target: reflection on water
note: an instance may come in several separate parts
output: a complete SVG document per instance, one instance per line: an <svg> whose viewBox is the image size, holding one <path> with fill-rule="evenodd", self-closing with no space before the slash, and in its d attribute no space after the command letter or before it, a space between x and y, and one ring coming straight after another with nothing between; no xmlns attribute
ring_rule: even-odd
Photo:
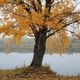
<svg viewBox="0 0 80 80"><path fill-rule="evenodd" d="M51 55L47 54L45 55L43 61L43 66L45 64L50 65L50 68L54 71L58 73L56 74L67 75L79 75L80 73L80 63L79 65L80 61L80 54L78 53L76 54L63 54L61 57L59 54L55 54ZM0 53L0 69L14 69L16 67L20 67L24 66L24 64L27 66L30 64L32 59L33 55L32 53L26 53L28 54L24 53L14 53L8 54Z"/></svg>

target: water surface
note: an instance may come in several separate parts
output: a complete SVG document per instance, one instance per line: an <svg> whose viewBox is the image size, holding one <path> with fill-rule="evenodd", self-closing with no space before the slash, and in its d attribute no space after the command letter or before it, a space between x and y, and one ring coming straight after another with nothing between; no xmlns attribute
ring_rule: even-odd
<svg viewBox="0 0 80 80"><path fill-rule="evenodd" d="M52 70L56 72L58 73L56 74L65 75L79 75L80 73L80 53L74 54L76 53L72 54L65 54L61 55L57 54L51 54L53 55L47 54L45 55L43 61L43 65L49 65ZM13 69L17 67L23 67L25 64L25 66L29 66L31 62L33 57L33 53L26 53L28 54L24 53L12 53L10 54L0 53L0 69Z"/></svg>
<svg viewBox="0 0 80 80"><path fill-rule="evenodd" d="M10 40L4 40L0 39L0 69L13 69L17 67L29 66L31 62L33 57L33 52L32 54L34 45L34 39L28 38L25 39L24 38L20 45L18 45L10 43ZM46 53L43 60L43 65L49 65L52 70L56 72L58 73L56 74L65 75L80 75L80 40L73 40L69 46L68 47L68 51L64 54L62 55L54 53L52 55L48 52L46 50L47 55Z"/></svg>

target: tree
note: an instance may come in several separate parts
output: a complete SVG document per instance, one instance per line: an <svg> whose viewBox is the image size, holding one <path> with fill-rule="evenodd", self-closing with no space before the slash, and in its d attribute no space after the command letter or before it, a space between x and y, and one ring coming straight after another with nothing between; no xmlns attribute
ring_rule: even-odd
<svg viewBox="0 0 80 80"><path fill-rule="evenodd" d="M80 24L79 26L80 20L80 11L78 10L76 10L76 8L79 3L78 2L77 4L78 0L74 1L75 0L2 0L0 6L1 4L1 9L0 9L2 13L3 17L1 20L0 32L3 36L3 37L7 35L11 37L15 41L18 43L20 42L23 37L23 36L27 35L33 37L35 37L34 54L33 60L30 66L37 67L43 66L42 65L42 63L43 57L45 53L46 47L46 43L48 40L54 40L54 41L53 45L56 46L56 45L61 46L61 44L56 43L57 38L59 38L59 39L63 45L63 47L60 47L62 51L63 51L68 44L69 42L68 36L68 32L69 32L74 35L76 35L79 39L80 37L80 28L79 30ZM76 29L79 31L74 31L74 29Z"/></svg>

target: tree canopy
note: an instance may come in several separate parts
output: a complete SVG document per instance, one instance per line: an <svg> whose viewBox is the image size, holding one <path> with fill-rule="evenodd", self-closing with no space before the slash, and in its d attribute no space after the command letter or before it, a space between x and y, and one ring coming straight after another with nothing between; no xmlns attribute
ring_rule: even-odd
<svg viewBox="0 0 80 80"><path fill-rule="evenodd" d="M62 50L69 44L69 40L68 36L69 36L71 32L72 37L74 35L78 37L80 39L80 9L76 10L77 5L79 5L79 0L0 0L0 13L2 14L2 18L0 20L0 33L2 34L2 38L3 37L7 35L12 37L11 38L18 43L23 37L23 36L27 35L33 37L35 37L36 32L42 31L42 30L46 29L46 35L47 43L51 43L51 46L53 42L54 49L57 49L58 45L61 50ZM49 44L46 45L49 47ZM59 42L61 43L58 43ZM64 47L61 47L62 46Z"/></svg>

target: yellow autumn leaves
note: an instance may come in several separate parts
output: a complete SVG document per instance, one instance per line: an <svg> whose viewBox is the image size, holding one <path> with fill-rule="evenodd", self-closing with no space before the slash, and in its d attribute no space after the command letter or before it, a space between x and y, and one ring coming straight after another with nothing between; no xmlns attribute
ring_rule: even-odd
<svg viewBox="0 0 80 80"><path fill-rule="evenodd" d="M62 53L66 52L67 48L69 44L69 38L66 36L68 35L67 32L66 32L63 30L60 31L51 37L50 36L47 40L47 45L46 43L47 51L50 53L54 53L52 52L59 53L57 52Z"/></svg>
<svg viewBox="0 0 80 80"><path fill-rule="evenodd" d="M36 8L40 8L42 10L40 11L36 11L31 8L32 9L30 9L31 13L29 13L25 10L26 9L24 8L28 6L24 6L26 5L22 6L21 4L17 6L13 4L13 7L11 4L11 8L13 8L13 13L9 13L12 15L10 15L12 19L15 19L15 22L12 22L12 21L1 27L0 28L0 33L4 33L3 38L6 34L7 35L11 36L12 34L13 39L18 43L19 43L22 37L27 34L32 35L33 33L32 29L31 28L32 25L34 29L35 27L39 29L42 28L42 30L45 25L47 28L48 30L48 28L51 29L56 32L58 30L59 30L61 31L58 31L58 36L57 36L53 38L50 37L47 42L48 42L48 47L50 42L50 47L53 44L55 50L58 46L61 46L61 50L63 50L64 47L68 45L69 41L68 40L66 31L62 30L60 30L65 24L66 24L66 20L65 20L68 15L69 17L70 12L71 14L74 7L74 6L69 2L73 0L63 0L63 2L56 5L52 8L50 13L49 13L47 8L44 7L44 8L36 2ZM72 18L76 20L79 17L76 15ZM0 0L0 3L3 3L4 1L5 0ZM15 28L14 25L16 24L17 24ZM61 42L59 45L58 42ZM33 7L31 4L29 5ZM59 37L59 41L58 39ZM31 7L28 7L29 8Z"/></svg>
<svg viewBox="0 0 80 80"><path fill-rule="evenodd" d="M65 4L64 2L62 6L62 4L57 4L59 5L54 6L54 10L53 8L50 14L46 14L48 13L48 9L46 8L42 9L42 11L40 12L36 12L32 10L31 9L31 14L29 14L26 12L25 11L23 6L21 5L18 6L15 12L18 14L23 15L25 15L25 17L21 17L18 15L13 14L12 16L17 20L15 21L18 21L20 28L19 26L20 29L24 28L24 30L29 29L27 28L31 25L36 25L34 26L39 25L36 27L40 27L40 28L46 25L47 26L56 31L57 30L61 28L61 27L65 25L66 21L65 23L65 20L63 20L67 15L67 14L71 13L73 7L69 5L71 4L67 3ZM48 16L50 17L47 17Z"/></svg>
<svg viewBox="0 0 80 80"><path fill-rule="evenodd" d="M4 3L4 0L0 0L0 3Z"/></svg>
<svg viewBox="0 0 80 80"><path fill-rule="evenodd" d="M41 13L33 12L31 16L33 16L31 18L32 20L31 21L36 25L37 24L41 26L42 26L44 22L44 18L42 14Z"/></svg>

